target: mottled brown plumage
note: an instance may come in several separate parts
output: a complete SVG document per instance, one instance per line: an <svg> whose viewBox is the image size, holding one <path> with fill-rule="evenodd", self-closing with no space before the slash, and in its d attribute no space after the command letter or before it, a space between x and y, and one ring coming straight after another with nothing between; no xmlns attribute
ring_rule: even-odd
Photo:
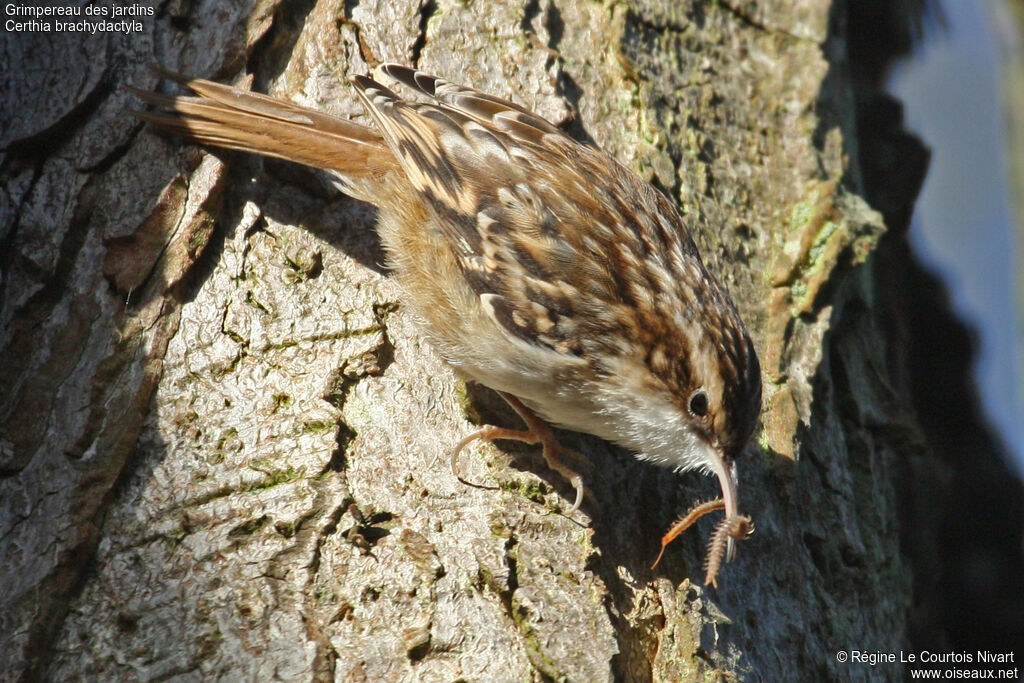
<svg viewBox="0 0 1024 683"><path fill-rule="evenodd" d="M374 129L278 100L203 81L168 74L200 96L175 97L139 92L139 96L163 110L138 116L202 143L288 159L333 172L346 192L379 206L379 232L405 294L404 302L419 318L426 336L442 356L463 375L503 393L527 421L528 432L482 429L478 438L517 438L541 443L549 463L575 484L578 507L583 491L580 477L558 460L559 445L532 412L561 427L591 433L634 450L641 457L678 469L713 471L721 481L727 519L739 519L733 460L748 440L759 413L761 385L757 355L730 298L706 270L679 214L665 197L601 151L575 141L549 122L510 102L397 65L383 65L380 72L429 98L430 102L408 101L369 76L356 76L352 83L375 123ZM740 528L738 520L720 528Z"/></svg>

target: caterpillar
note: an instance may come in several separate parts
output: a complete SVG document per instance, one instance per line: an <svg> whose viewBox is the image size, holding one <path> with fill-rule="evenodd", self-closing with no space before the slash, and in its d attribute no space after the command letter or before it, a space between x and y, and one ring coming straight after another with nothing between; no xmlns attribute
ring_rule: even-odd
<svg viewBox="0 0 1024 683"><path fill-rule="evenodd" d="M748 516L736 515L722 519L711 536L704 565L705 573L705 585L711 585L717 588L717 575L730 538L740 540L752 534L754 530L752 519ZM725 508L725 502L720 498L696 504L667 531L662 539L661 548L651 568L656 568L661 559L668 544L708 513Z"/></svg>

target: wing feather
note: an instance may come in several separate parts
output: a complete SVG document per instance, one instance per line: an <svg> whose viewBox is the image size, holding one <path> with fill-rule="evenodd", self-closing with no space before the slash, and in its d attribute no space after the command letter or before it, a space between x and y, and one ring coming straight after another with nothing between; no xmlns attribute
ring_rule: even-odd
<svg viewBox="0 0 1024 683"><path fill-rule="evenodd" d="M663 291L665 282L648 282L650 269L642 265L645 259L671 268L672 255L682 250L695 252L680 221L669 226L659 216L677 216L664 198L602 152L574 141L555 126L516 104L397 65L384 65L382 72L434 101L411 103L370 77L357 76L352 81L413 186L432 209L467 281L492 319L510 335L564 354L584 357L597 346L622 338L621 328L646 329L655 335L664 325L664 313L653 309L651 292ZM565 196L565 173L582 177L586 192Z"/></svg>

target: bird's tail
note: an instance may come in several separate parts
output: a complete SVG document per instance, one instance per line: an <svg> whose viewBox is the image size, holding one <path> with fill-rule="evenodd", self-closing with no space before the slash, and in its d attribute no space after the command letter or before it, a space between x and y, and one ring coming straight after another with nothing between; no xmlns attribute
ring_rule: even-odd
<svg viewBox="0 0 1024 683"><path fill-rule="evenodd" d="M131 88L133 94L156 108L151 111L134 111L135 116L160 128L199 143L228 149L256 153L335 172L346 192L360 199L372 201L375 187L385 175L399 167L380 134L372 129L348 120L299 106L286 101L157 68L161 75L190 89L199 96L173 96Z"/></svg>

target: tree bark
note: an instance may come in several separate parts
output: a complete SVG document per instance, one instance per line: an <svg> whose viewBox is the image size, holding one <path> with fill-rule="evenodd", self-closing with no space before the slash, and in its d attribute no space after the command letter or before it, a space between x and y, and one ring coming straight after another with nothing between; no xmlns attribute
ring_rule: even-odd
<svg viewBox="0 0 1024 683"><path fill-rule="evenodd" d="M884 222L865 202L841 2L727 2L520 0L501 2L281 1L228 7L220 2L167 3L130 35L7 34L2 55L14 83L4 97L0 350L0 668L11 679L688 680L733 676L768 680L900 677L900 669L852 669L836 661L838 649L896 651L905 643L912 583L902 557L895 491L898 460L926 455L901 384L898 349L880 309L873 256ZM387 272L369 207L334 192L313 172L282 163L196 151L159 137L125 113L138 105L121 86L155 87L152 63L227 82L252 72L256 89L345 115L364 117L346 79L382 61L402 62L516 101L602 147L677 200L709 266L730 290L757 342L766 384L763 426L740 466L742 508L757 526L713 591L701 585L706 522L672 546L658 569L650 570L662 534L677 515L718 486L712 479L660 470L588 435L561 435L591 463L584 479L594 495L576 515L560 515L573 491L527 447L477 444L463 455L464 486L448 470L450 448L479 421L516 424L491 392L460 383L420 339Z"/></svg>

